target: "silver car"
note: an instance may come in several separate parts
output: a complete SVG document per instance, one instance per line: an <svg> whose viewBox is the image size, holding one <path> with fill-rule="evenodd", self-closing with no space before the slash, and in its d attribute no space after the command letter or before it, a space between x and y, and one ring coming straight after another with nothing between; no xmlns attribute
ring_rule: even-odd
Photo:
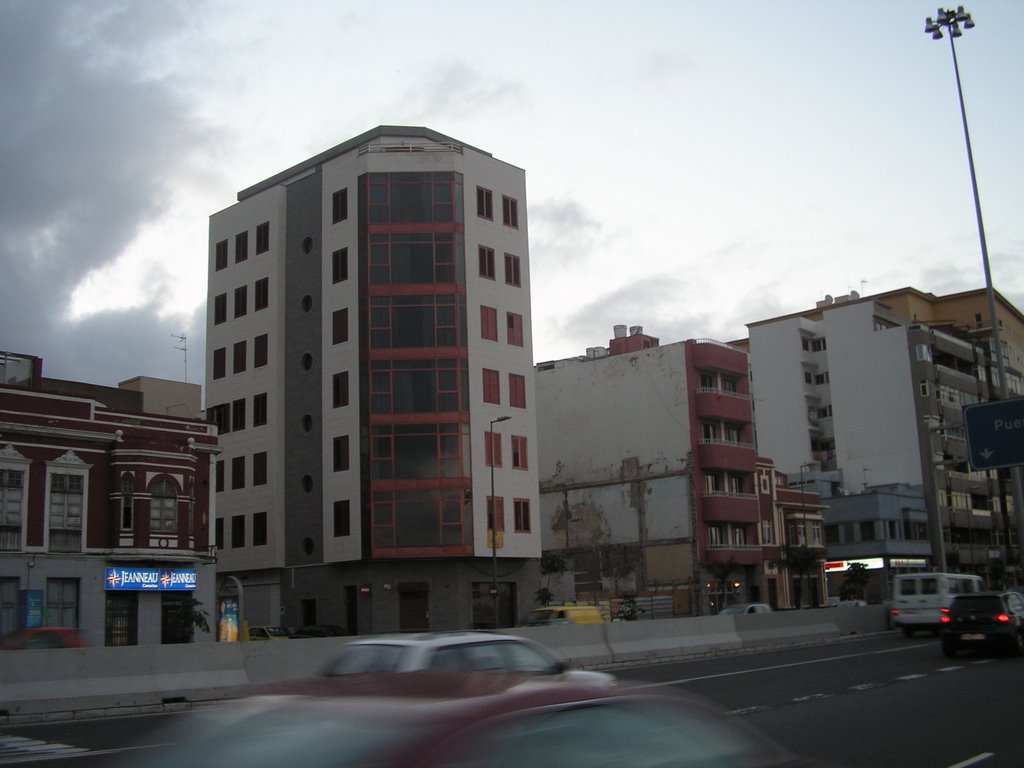
<svg viewBox="0 0 1024 768"><path fill-rule="evenodd" d="M522 637L479 631L434 633L396 634L362 638L346 644L339 655L324 668L322 675L331 676L375 672L407 672L423 670L448 671L472 671L491 670L510 671L545 677L563 682L580 683L604 687L614 686L617 678L604 672L573 669L543 645Z"/></svg>

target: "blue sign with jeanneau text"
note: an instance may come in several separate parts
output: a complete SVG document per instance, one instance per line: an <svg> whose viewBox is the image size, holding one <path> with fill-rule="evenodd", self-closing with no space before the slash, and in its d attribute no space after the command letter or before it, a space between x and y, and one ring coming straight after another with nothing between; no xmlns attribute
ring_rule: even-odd
<svg viewBox="0 0 1024 768"><path fill-rule="evenodd" d="M120 567L107 567L105 578L105 589L109 591L171 591L192 590L196 589L197 571L188 569Z"/></svg>

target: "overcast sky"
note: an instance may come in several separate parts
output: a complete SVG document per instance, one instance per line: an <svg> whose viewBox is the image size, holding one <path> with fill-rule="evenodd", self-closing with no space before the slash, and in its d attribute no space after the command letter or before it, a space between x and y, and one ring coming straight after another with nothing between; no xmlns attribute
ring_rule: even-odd
<svg viewBox="0 0 1024 768"><path fill-rule="evenodd" d="M234 204L236 192L379 124L428 126L527 171L535 360L569 357L609 341L614 324L639 325L665 343L698 337L728 340L746 337L745 324L810 307L827 294L870 294L907 286L938 294L981 288L984 279L949 40L934 41L922 31L933 0L727 2L563 0L506 4L471 1L356 3L340 0L0 0L0 350L41 355L46 376L109 385L139 375L204 382L208 215ZM1024 308L1024 58L1017 0L978 0L967 7L978 25L956 41L995 287Z"/></svg>

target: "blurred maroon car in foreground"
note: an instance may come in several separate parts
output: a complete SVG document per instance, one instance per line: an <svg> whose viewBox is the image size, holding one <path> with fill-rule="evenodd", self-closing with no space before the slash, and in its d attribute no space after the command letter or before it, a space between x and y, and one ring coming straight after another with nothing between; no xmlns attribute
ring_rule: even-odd
<svg viewBox="0 0 1024 768"><path fill-rule="evenodd" d="M296 681L264 688L256 695L197 712L177 724L177 733L167 735L164 743L173 743L164 752L146 754L146 768L280 768L291 764L305 768L440 768L557 768L579 766L583 768L797 768L811 765L696 700L659 689L573 685L501 672L425 672L374 673Z"/></svg>
<svg viewBox="0 0 1024 768"><path fill-rule="evenodd" d="M0 650L14 650L87 647L86 643L77 629L57 627L39 627L19 630L4 637L0 643Z"/></svg>

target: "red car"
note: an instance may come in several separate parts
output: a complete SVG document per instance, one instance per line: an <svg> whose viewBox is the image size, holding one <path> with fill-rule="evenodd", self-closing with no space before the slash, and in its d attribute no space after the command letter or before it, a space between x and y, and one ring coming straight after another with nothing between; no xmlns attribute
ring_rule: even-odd
<svg viewBox="0 0 1024 768"><path fill-rule="evenodd" d="M256 695L194 713L194 718L176 722L177 734L165 735L164 741L173 744L161 753L146 753L147 768L192 767L198 754L203 764L223 768L279 768L290 764L310 768L560 768L567 765L594 768L625 768L643 766L759 768L811 766L734 720L726 718L699 701L663 690L566 684L503 672L452 672L420 671L404 673L370 673L303 680L266 687Z"/></svg>
<svg viewBox="0 0 1024 768"><path fill-rule="evenodd" d="M15 650L87 647L86 643L77 629L60 627L37 627L19 630L4 637L0 649L7 650Z"/></svg>

